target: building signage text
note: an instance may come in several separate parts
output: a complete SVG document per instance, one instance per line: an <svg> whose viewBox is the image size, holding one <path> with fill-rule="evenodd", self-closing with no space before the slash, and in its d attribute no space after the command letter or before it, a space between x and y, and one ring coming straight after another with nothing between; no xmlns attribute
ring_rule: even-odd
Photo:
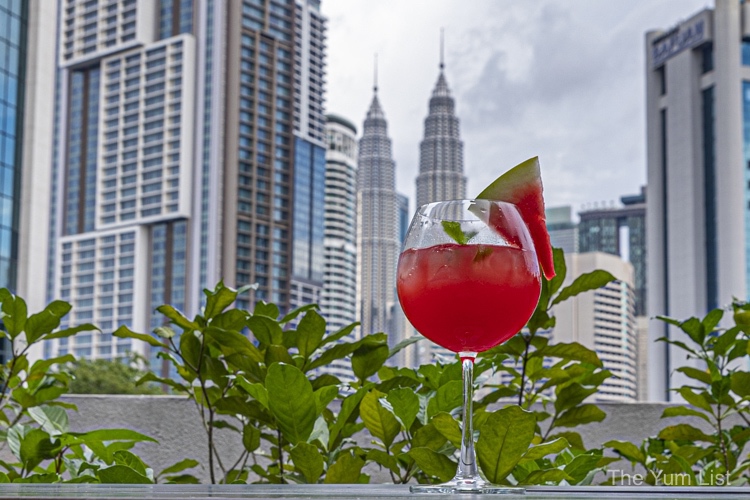
<svg viewBox="0 0 750 500"><path fill-rule="evenodd" d="M658 67L670 58L684 50L698 46L707 40L706 25L706 18L703 17L690 24L678 26L667 33L654 40L652 47L652 59L654 67Z"/></svg>

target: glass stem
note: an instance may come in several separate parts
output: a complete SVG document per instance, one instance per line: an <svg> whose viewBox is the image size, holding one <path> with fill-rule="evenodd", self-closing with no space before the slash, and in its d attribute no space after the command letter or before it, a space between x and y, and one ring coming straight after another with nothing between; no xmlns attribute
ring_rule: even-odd
<svg viewBox="0 0 750 500"><path fill-rule="evenodd" d="M473 417L472 413L473 391L473 376L474 360L477 353L462 353L459 354L462 362L463 390L463 428L462 435L460 459L457 470L456 479L466 479L478 477L478 470L477 466L473 440Z"/></svg>

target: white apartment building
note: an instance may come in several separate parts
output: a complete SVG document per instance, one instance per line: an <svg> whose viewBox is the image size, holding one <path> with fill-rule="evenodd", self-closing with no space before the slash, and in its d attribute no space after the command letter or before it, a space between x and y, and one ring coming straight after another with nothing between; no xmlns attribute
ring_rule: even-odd
<svg viewBox="0 0 750 500"><path fill-rule="evenodd" d="M597 352L605 368L613 375L603 383L595 396L596 401L629 402L637 401L637 327L635 313L634 272L632 264L623 260L618 256L601 252L566 255L567 274L563 287L569 285L579 275L600 269L611 273L618 279L601 288L578 295L554 307L553 312L557 322L551 334L551 342L577 342Z"/></svg>

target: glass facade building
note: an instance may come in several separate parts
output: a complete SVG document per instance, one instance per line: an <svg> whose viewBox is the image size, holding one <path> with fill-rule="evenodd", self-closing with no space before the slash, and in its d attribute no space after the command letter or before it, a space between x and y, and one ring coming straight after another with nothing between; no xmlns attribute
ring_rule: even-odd
<svg viewBox="0 0 750 500"><path fill-rule="evenodd" d="M15 289L18 258L18 230L19 218L23 129L26 43L27 3L20 0L0 3L0 243L0 286Z"/></svg>
<svg viewBox="0 0 750 500"><path fill-rule="evenodd" d="M644 191L639 195L621 197L623 208L584 211L580 213L580 221L578 225L578 251L582 253L597 251L617 255L632 263L634 268L635 304L635 316L646 316L647 304L646 200Z"/></svg>

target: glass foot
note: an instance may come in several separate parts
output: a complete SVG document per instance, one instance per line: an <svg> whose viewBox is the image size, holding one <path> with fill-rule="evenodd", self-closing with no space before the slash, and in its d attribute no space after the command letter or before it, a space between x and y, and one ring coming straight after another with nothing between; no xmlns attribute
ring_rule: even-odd
<svg viewBox="0 0 750 500"><path fill-rule="evenodd" d="M414 485L410 486L411 493L426 494L495 494L518 495L525 495L525 489L521 487L512 487L493 485L489 483L480 477L474 478L466 478L462 479L456 478L446 483L431 485Z"/></svg>

